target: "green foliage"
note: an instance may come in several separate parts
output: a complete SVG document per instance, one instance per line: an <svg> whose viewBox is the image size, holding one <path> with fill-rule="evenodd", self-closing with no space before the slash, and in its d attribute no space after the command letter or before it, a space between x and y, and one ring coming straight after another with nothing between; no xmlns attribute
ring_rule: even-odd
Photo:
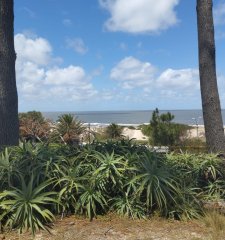
<svg viewBox="0 0 225 240"><path fill-rule="evenodd" d="M183 183L182 181L182 185L178 185L180 188L180 194L175 196L175 204L171 206L170 205L169 214L170 218L185 220L197 219L198 218L203 214L203 210L199 196L200 190L199 188L191 188L190 186L186 186L184 181Z"/></svg>
<svg viewBox="0 0 225 240"><path fill-rule="evenodd" d="M89 218L91 220L98 215L96 214L103 211L105 211L107 204L106 198L105 197L103 193L100 189L97 182L93 180L90 184L91 185L86 185L83 189L79 198L79 200L76 206L76 212L79 213L85 213Z"/></svg>
<svg viewBox="0 0 225 240"><path fill-rule="evenodd" d="M19 120L27 119L34 120L40 123L43 123L45 119L44 118L41 112L35 111L29 111L26 113L19 113Z"/></svg>
<svg viewBox="0 0 225 240"><path fill-rule="evenodd" d="M114 151L110 154L107 152L103 154L96 152L97 153L93 156L97 159L98 163L98 168L94 171L94 175L97 179L101 179L102 182L110 182L110 188L112 191L112 187L115 186L121 185L121 180L123 177L123 173L125 172L127 164L124 160L123 156L115 156Z"/></svg>
<svg viewBox="0 0 225 240"><path fill-rule="evenodd" d="M106 138L113 139L120 139L122 136L122 132L123 128L120 126L114 123L111 123L110 125L106 127L105 134Z"/></svg>
<svg viewBox="0 0 225 240"><path fill-rule="evenodd" d="M6 186L11 186L13 182L13 177L16 178L14 177L18 178L19 174L19 172L14 161L11 160L8 150L10 149L6 148L5 148L4 152L1 153L0 160L0 189L2 190L6 188L8 187Z"/></svg>
<svg viewBox="0 0 225 240"><path fill-rule="evenodd" d="M41 112L31 111L32 112L23 113L19 113L19 129L20 139L23 141L27 141L38 142L45 141L49 138L50 128L50 123L46 120L43 117Z"/></svg>
<svg viewBox="0 0 225 240"><path fill-rule="evenodd" d="M175 151L180 152L180 151L192 153L207 153L206 141L204 139L195 137L197 138L189 138L183 139L183 140L179 146L173 146L172 151Z"/></svg>
<svg viewBox="0 0 225 240"><path fill-rule="evenodd" d="M80 139L80 135L85 132L86 129L81 121L80 121L72 115L70 114L64 114L58 117L57 123L53 132L52 137L53 141L56 141L61 142L65 144L71 145L75 145L79 143Z"/></svg>
<svg viewBox="0 0 225 240"><path fill-rule="evenodd" d="M149 124L145 125L147 124L143 124L139 126L139 128L145 136L150 136L151 132L151 125Z"/></svg>
<svg viewBox="0 0 225 240"><path fill-rule="evenodd" d="M179 194L179 190L177 186L176 187L176 182L174 176L170 172L168 168L163 164L163 159L159 157L154 153L144 153L142 161L137 164L137 175L132 179L131 184L136 182L138 187L137 191L141 198L145 202L148 211L152 212L156 208L160 210L163 214L167 214L167 209L170 202L175 202L174 196Z"/></svg>
<svg viewBox="0 0 225 240"><path fill-rule="evenodd" d="M6 148L0 155L0 212L2 225L17 229L21 231L30 229L34 234L39 229L48 229L48 223L54 221L54 214L84 214L91 220L100 214L104 214L110 211L114 211L121 215L133 218L146 218L156 214L177 219L188 219L197 218L203 214L203 203L207 201L222 201L225 197L225 172L223 161L212 154L199 154L179 153L162 154L153 152L145 146L139 145L133 141L123 139L119 141L112 140L102 143L96 141L85 146L74 146L61 144L29 143L22 143L17 147Z"/></svg>
<svg viewBox="0 0 225 240"><path fill-rule="evenodd" d="M83 175L85 165L77 161L73 161L72 164L68 163L71 161L67 159L63 159L61 163L56 163L53 165L52 172L53 175L56 180L55 187L59 192L59 200L62 204L58 206L62 208L62 213L74 211L78 199L78 195L80 191L83 187L82 182L87 179L85 175Z"/></svg>
<svg viewBox="0 0 225 240"><path fill-rule="evenodd" d="M139 199L134 196L131 196L127 193L125 193L121 196L117 197L114 199L112 199L112 209L117 213L122 216L131 217L132 219L141 218L146 218L146 210L142 202L138 200Z"/></svg>
<svg viewBox="0 0 225 240"><path fill-rule="evenodd" d="M142 132L150 137L150 143L157 146L170 146L179 144L181 142L181 138L185 135L188 128L188 126L181 124L173 123L172 120L174 119L174 115L172 115L169 111L165 114L159 114L159 110L156 108L157 109L153 111L149 126L144 126Z"/></svg>
<svg viewBox="0 0 225 240"><path fill-rule="evenodd" d="M23 177L21 177L21 187L14 187L10 190L3 191L0 195L0 208L2 209L2 213L0 217L1 222L4 218L6 219L5 226L11 229L15 228L19 229L20 233L24 231L31 229L34 236L37 230L42 229L47 230L47 228L43 225L54 220L54 214L45 207L48 205L56 202L55 198L56 194L55 192L45 192L45 189L52 183L49 181L44 182L37 186L35 186L34 181L33 174L28 184L26 184Z"/></svg>

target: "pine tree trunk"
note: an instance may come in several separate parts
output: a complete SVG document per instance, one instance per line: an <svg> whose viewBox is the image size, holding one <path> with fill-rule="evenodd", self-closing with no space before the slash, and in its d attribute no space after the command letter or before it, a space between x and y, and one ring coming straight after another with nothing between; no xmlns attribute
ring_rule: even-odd
<svg viewBox="0 0 225 240"><path fill-rule="evenodd" d="M218 152L225 154L225 141L223 125L222 117L221 112L220 101L218 92L216 72L215 53L214 28L212 10L212 0L197 0L197 15L198 33L199 55L199 63L200 81L202 102L203 116L204 120L206 140L209 152L220 153Z"/></svg>
<svg viewBox="0 0 225 240"><path fill-rule="evenodd" d="M18 145L19 135L18 112L18 101L16 83L15 68L15 64L16 56L14 46L14 12L13 10L14 4L13 0L0 0L0 147L5 146L14 145Z"/></svg>

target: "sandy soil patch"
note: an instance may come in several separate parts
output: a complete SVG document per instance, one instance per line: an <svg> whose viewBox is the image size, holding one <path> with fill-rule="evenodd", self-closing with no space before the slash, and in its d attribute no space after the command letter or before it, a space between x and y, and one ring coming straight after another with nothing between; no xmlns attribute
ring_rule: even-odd
<svg viewBox="0 0 225 240"><path fill-rule="evenodd" d="M59 220L55 223L51 231L51 235L45 232L38 233L35 240L198 240L209 239L210 235L206 228L201 223L193 222L185 222L164 220L160 219L146 220L131 220L114 216L106 216L101 218L96 219L91 222L86 219L76 219L73 217L66 218L61 221ZM10 234L6 234L6 240L20 240L16 232ZM20 239L27 240L31 240L32 236L29 234L22 234Z"/></svg>
<svg viewBox="0 0 225 240"><path fill-rule="evenodd" d="M148 137L143 134L141 130L134 129L130 129L127 127L126 126L123 130L123 133L122 133L125 137L129 139L144 140L148 140Z"/></svg>

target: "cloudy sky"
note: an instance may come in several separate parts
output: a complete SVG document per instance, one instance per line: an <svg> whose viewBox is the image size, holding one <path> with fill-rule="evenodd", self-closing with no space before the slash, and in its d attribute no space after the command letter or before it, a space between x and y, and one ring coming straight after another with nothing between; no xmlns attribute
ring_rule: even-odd
<svg viewBox="0 0 225 240"><path fill-rule="evenodd" d="M199 84L197 39L196 0L77 0L15 0L15 46L17 54L16 69L20 111L36 110L43 111L77 111L100 110L150 110L156 107L167 110L178 109L201 109L201 104ZM214 14L217 57L217 74L222 107L225 108L225 0L214 0Z"/></svg>

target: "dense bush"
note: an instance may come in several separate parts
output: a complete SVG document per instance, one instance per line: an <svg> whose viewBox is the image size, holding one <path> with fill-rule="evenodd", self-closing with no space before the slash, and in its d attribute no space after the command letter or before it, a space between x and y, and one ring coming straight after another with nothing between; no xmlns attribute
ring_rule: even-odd
<svg viewBox="0 0 225 240"><path fill-rule="evenodd" d="M142 129L143 134L150 137L149 138L150 144L156 146L169 146L180 145L185 136L187 131L189 128L189 126L172 122L173 118L174 120L174 115L173 115L169 112L165 114L160 114L158 109L156 107L156 110L152 112L152 117L149 125L142 125L141 129Z"/></svg>
<svg viewBox="0 0 225 240"><path fill-rule="evenodd" d="M44 122L45 120L41 112L35 111L29 111L25 113L19 113L19 118L20 120L25 119L29 119L34 120L40 123Z"/></svg>
<svg viewBox="0 0 225 240"><path fill-rule="evenodd" d="M41 112L31 111L30 112L24 113L20 113L19 116L19 129L20 139L23 141L29 141L36 142L45 141L49 139L51 123L45 119L44 118Z"/></svg>
<svg viewBox="0 0 225 240"><path fill-rule="evenodd" d="M123 129L122 127L114 123L111 123L110 125L106 127L105 131L105 135L106 139L120 139L122 137L122 133Z"/></svg>
<svg viewBox="0 0 225 240"><path fill-rule="evenodd" d="M187 219L195 217L202 213L202 201L225 199L225 187L224 172L221 160L214 155L203 154L199 155L191 154L170 154L164 155L152 152L144 146L139 146L131 141L123 140L117 142L109 141L102 143L96 142L83 147L57 144L29 143L7 149L1 154L0 161L0 220L4 228L17 228L21 232L28 229L32 229L33 235L39 228L48 229L49 223L53 221L55 215L59 214L63 216L67 214L83 214L92 219L98 215L113 211L121 215L133 218L147 218L156 213L161 216L182 219Z"/></svg>
<svg viewBox="0 0 225 240"><path fill-rule="evenodd" d="M50 134L51 140L52 141L70 145L77 145L80 141L80 137L86 130L86 128L81 121L77 120L79 119L70 114L64 114L60 116L59 117L56 124L53 126L52 131L53 129L51 136Z"/></svg>
<svg viewBox="0 0 225 240"><path fill-rule="evenodd" d="M19 126L20 140L24 142L30 141L34 143L37 142L49 142L60 143L70 145L76 145L80 143L81 139L86 140L88 132L84 124L71 114L64 114L59 117L56 123L51 122L51 121L46 119L42 116L41 112L32 111L25 113L19 113Z"/></svg>

